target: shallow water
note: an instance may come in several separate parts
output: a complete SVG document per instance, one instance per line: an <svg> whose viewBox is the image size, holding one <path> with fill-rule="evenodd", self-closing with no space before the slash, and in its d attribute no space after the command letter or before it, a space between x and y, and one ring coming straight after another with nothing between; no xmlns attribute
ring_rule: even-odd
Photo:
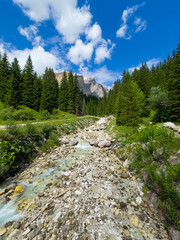
<svg viewBox="0 0 180 240"><path fill-rule="evenodd" d="M72 154L71 154L65 158L62 158L56 161L54 166L55 167L44 170L42 170L42 173L30 179L30 183L26 180L18 182L17 183L16 185L20 185L24 187L24 189L23 193L19 194L12 200L8 201L8 203L6 204L2 204L3 198L4 197L1 197L0 202L0 229L2 229L6 223L10 221L14 221L22 218L24 212L22 211L18 211L17 206L18 208L18 203L25 201L26 205L29 203L33 202L34 198L41 192L45 189L47 184L56 182L61 176L63 171L67 171L71 165L73 159L84 154L88 151L90 151L94 149L95 148L91 146L86 142L81 139L77 138L77 139L79 143L74 148L77 150ZM0 189L2 190L11 184L11 182L8 182L8 185L0 185Z"/></svg>

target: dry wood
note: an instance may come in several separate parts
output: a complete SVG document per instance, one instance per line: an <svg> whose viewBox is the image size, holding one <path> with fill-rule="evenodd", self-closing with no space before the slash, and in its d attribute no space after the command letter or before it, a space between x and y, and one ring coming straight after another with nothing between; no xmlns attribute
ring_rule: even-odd
<svg viewBox="0 0 180 240"><path fill-rule="evenodd" d="M41 215L42 215L44 211L48 208L49 204L51 204L54 200L55 199L56 199L62 196L67 192L72 189L68 189L58 195L47 204L47 206L43 207L40 213L35 216L32 220L25 225L25 229L26 228L33 222Z"/></svg>

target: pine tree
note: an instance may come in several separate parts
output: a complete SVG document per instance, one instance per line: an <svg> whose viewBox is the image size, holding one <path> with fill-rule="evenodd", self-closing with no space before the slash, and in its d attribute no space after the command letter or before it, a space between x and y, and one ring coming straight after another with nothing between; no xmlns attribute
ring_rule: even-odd
<svg viewBox="0 0 180 240"><path fill-rule="evenodd" d="M5 52L0 62L0 100L6 104L10 103L9 102L10 94L10 65L8 61L7 55Z"/></svg>
<svg viewBox="0 0 180 240"><path fill-rule="evenodd" d="M81 104L82 106L81 101L82 95L80 90L78 81L77 76L77 75L76 73L74 80L75 96L75 113L78 117L81 113L82 109L81 108Z"/></svg>
<svg viewBox="0 0 180 240"><path fill-rule="evenodd" d="M73 76L72 71L70 71L68 77L68 112L74 114L75 114L75 88Z"/></svg>
<svg viewBox="0 0 180 240"><path fill-rule="evenodd" d="M169 81L169 110L170 118L172 121L176 121L180 120L180 43L179 41L176 52L174 54L173 65L173 69L172 69Z"/></svg>
<svg viewBox="0 0 180 240"><path fill-rule="evenodd" d="M34 74L32 62L31 57L29 56L26 62L26 64L23 71L23 105L27 106L28 107L33 108L34 102L33 92L34 82Z"/></svg>
<svg viewBox="0 0 180 240"><path fill-rule="evenodd" d="M58 94L59 90L58 87L58 83L55 75L53 69L47 68L46 67L45 73L43 77L43 89L41 99L41 105L40 109L43 110L48 110L48 112L52 113L53 109L57 109L58 107Z"/></svg>
<svg viewBox="0 0 180 240"><path fill-rule="evenodd" d="M116 105L117 104L116 109L117 107L116 121L117 125L126 125L133 126L138 124L140 120L141 114L142 116L142 112L144 105L144 95L136 83L132 81L130 81L127 83L122 85L119 91Z"/></svg>
<svg viewBox="0 0 180 240"><path fill-rule="evenodd" d="M33 96L34 100L33 109L35 109L37 111L41 110L40 109L40 105L42 90L42 81L40 77L37 77L37 75L35 72L34 77L34 81L33 92Z"/></svg>
<svg viewBox="0 0 180 240"><path fill-rule="evenodd" d="M67 75L65 71L64 70L62 81L61 79L61 83L59 91L59 109L62 111L67 112L68 108L68 88Z"/></svg>
<svg viewBox="0 0 180 240"><path fill-rule="evenodd" d="M11 79L10 97L9 104L15 108L17 108L18 105L21 105L22 101L22 80L21 71L17 58L14 58L14 61L12 62L11 71L11 75L10 79Z"/></svg>

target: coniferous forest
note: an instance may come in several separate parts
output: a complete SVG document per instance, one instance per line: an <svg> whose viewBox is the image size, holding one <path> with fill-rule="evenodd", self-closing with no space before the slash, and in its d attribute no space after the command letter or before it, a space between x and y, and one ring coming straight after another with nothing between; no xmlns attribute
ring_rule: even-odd
<svg viewBox="0 0 180 240"><path fill-rule="evenodd" d="M33 64L30 55L27 60L24 69L21 70L17 58L10 64L6 53L0 56L0 100L6 107L10 106L16 109L23 105L37 111L42 111L47 110L50 114L55 109L59 109L62 111L78 115L90 115L99 116L116 115L116 121L117 125L136 125L140 122L142 117L150 117L153 122L173 121L177 122L180 118L180 44L178 44L177 49L173 51L172 57L168 55L168 59L149 69L146 63L143 63L139 70L135 68L133 72L124 71L122 79L115 82L109 93L104 95L101 99L94 96L85 96L80 90L78 84L77 75L73 76L72 71L68 74L64 72L62 81L59 87L53 69L46 68L45 73L41 77L37 75L33 68Z"/></svg>

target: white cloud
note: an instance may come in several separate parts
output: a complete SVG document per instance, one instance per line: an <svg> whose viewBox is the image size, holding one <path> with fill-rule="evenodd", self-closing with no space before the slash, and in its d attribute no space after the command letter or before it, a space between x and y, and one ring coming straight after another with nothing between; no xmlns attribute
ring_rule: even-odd
<svg viewBox="0 0 180 240"><path fill-rule="evenodd" d="M92 16L89 10L89 7L85 5L81 7L82 8L77 7L77 0L30 0L32 1L26 0L12 0L21 7L24 13L32 20L37 22L41 22L48 19L52 18L56 28L60 34L62 34L66 43L74 43L85 30L91 22Z"/></svg>
<svg viewBox="0 0 180 240"><path fill-rule="evenodd" d="M96 50L95 55L95 63L100 64L98 63L102 63L105 59L111 59L111 55L112 51L115 46L115 44L112 44L110 40L108 42L104 41L103 42ZM108 45L111 45L110 49L109 47L108 49Z"/></svg>
<svg viewBox="0 0 180 240"><path fill-rule="evenodd" d="M100 24L95 23L92 27L88 29L86 33L87 35L87 39L92 41L96 43L100 42L102 39L102 31L100 26L98 25Z"/></svg>
<svg viewBox="0 0 180 240"><path fill-rule="evenodd" d="M93 71L91 71L86 67L80 67L79 72L81 74L86 78L95 78L98 83L104 84L110 86L118 79L120 79L121 76L120 73L111 71L112 70L108 70L106 66L104 66L102 67L97 69Z"/></svg>
<svg viewBox="0 0 180 240"><path fill-rule="evenodd" d="M12 49L7 49L4 44L0 44L0 52L2 52L6 51L10 62L12 62L15 57L18 58L19 63L21 67L22 68L23 68L29 55L31 56L34 68L34 69L37 73L41 75L44 71L46 67L49 67L55 69L53 70L57 70L58 69L60 64L64 64L62 60L58 57L52 53L44 50L45 49L40 46L36 47L34 47L31 49L18 50L16 49L10 48Z"/></svg>
<svg viewBox="0 0 180 240"><path fill-rule="evenodd" d="M135 31L135 32L144 31L145 31L147 27L147 23L144 19L144 22L141 18L137 18L136 16L134 23L137 27Z"/></svg>
<svg viewBox="0 0 180 240"><path fill-rule="evenodd" d="M35 22L40 22L46 20L50 18L50 2L53 2L50 0L13 0L14 3L19 5L22 9L25 14L32 20L37 21Z"/></svg>
<svg viewBox="0 0 180 240"><path fill-rule="evenodd" d="M34 37L35 36L37 35L38 31L38 30L37 26L33 25L31 25L28 27L23 28L22 26L19 26L18 29L21 35L26 37L27 39L27 40L31 41Z"/></svg>
<svg viewBox="0 0 180 240"><path fill-rule="evenodd" d="M122 24L120 28L119 29L116 34L117 36L117 37L121 38L125 38L126 36L126 35L128 28L127 24Z"/></svg>
<svg viewBox="0 0 180 240"><path fill-rule="evenodd" d="M78 7L78 1L76 0L13 0L15 4L18 4L22 9L25 14L32 20L36 22L41 22L50 19L52 19L54 25L58 32L62 35L63 45L61 44L62 51L69 51L66 54L72 63L77 64L82 64L83 61L87 61L89 62L92 58L93 53L97 47L96 56L96 62L100 62L107 58L110 59L113 47L109 48L102 44L107 41L102 38L102 29L98 23L92 24L92 15L86 1L82 7ZM41 37L34 34L35 36L32 41L33 46L37 46L39 45L43 47L45 44L41 38ZM31 28L21 28L19 32L30 39L32 39L30 32ZM85 37L82 43L81 36ZM46 42L48 45L48 40ZM54 40L57 41L57 38Z"/></svg>
<svg viewBox="0 0 180 240"><path fill-rule="evenodd" d="M150 70L153 65L156 66L158 64L160 64L158 63L162 60L159 58L154 58L146 62L147 65ZM127 70L131 73L133 72L135 68L139 70L141 68L142 64L141 62L140 65L139 63L136 67L132 67Z"/></svg>
<svg viewBox="0 0 180 240"><path fill-rule="evenodd" d="M85 61L90 61L92 57L93 51L94 51L93 44L91 42L86 44L83 43L80 39L76 41L75 45L71 47L68 54L68 58L69 58L71 62L77 65L81 64Z"/></svg>
<svg viewBox="0 0 180 240"><path fill-rule="evenodd" d="M145 5L145 2L142 2L144 3L138 5L134 5L132 8L128 7L124 10L121 18L122 22L123 22L118 30L117 29L116 36L119 38L123 38L127 40L131 39L132 35L130 34L131 32L135 32L144 31L146 28L146 21L142 21L141 18L135 18L134 24L137 26L135 31L129 28L129 26L127 24L129 18L141 7ZM128 31L128 29L130 29L129 34ZM128 36L127 37L127 32L128 34Z"/></svg>
<svg viewBox="0 0 180 240"><path fill-rule="evenodd" d="M45 45L44 40L40 37L42 36L37 36L38 31L39 33L38 27L34 25L29 25L31 26L23 28L22 26L20 26L18 28L18 30L21 35L26 37L28 41L31 41L33 46L43 46Z"/></svg>

